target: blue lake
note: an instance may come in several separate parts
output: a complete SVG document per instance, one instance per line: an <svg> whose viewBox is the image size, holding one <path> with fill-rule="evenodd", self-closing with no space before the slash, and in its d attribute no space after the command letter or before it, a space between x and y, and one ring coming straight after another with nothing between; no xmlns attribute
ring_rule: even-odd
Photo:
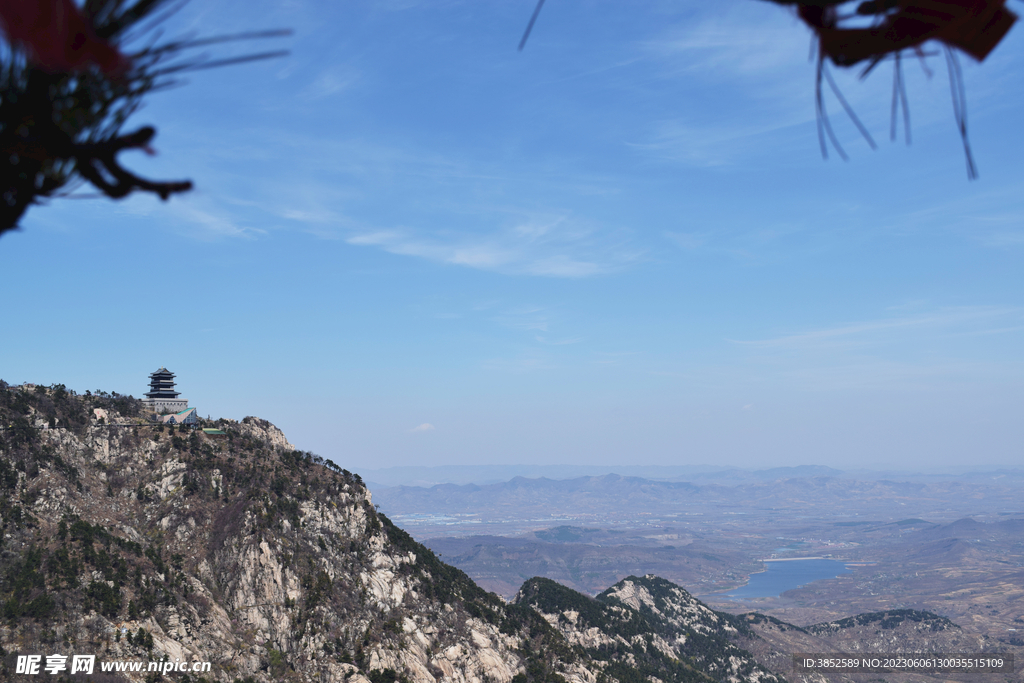
<svg viewBox="0 0 1024 683"><path fill-rule="evenodd" d="M743 599L748 598L775 597L786 591L805 585L814 581L833 578L851 572L843 562L827 559L809 559L805 560L773 561L764 562L766 571L751 575L748 584L723 594L724 597Z"/></svg>

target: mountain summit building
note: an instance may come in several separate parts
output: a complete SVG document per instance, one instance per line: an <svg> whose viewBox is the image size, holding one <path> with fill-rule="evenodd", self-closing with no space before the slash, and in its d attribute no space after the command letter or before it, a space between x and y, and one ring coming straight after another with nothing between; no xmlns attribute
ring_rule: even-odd
<svg viewBox="0 0 1024 683"><path fill-rule="evenodd" d="M157 413L176 413L188 408L188 399L179 399L180 392L175 391L174 373L162 367L156 371L150 374L150 391L146 393L146 398L142 401L149 409Z"/></svg>

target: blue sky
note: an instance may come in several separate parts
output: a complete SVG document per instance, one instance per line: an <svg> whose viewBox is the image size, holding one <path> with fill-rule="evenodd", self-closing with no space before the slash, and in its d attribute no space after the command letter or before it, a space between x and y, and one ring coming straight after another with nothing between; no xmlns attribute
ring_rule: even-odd
<svg viewBox="0 0 1024 683"><path fill-rule="evenodd" d="M866 81L837 72L842 89L880 145L871 152L830 95L831 118L851 159L822 161L816 138L809 33L789 12L758 0L547 3L524 53L515 51L534 2L329 2L231 0L187 5L170 29L202 35L289 26L294 37L219 51L288 47L289 58L193 74L186 86L151 97L134 121L157 126L156 157L125 153L124 164L156 179L192 178L197 190L165 203L143 195L123 201L65 200L30 210L20 231L0 237L0 271L4 276L0 378L142 394L148 373L162 365L176 372L183 395L212 417L258 415L281 425L293 442L353 469L419 464L510 463L824 465L839 467L1015 466L1020 462L1024 395L1024 134L1024 97L1018 87L1024 30L1018 25L982 66L964 58L971 138L981 178L968 182L942 58L906 62L914 145L888 142L891 69L883 65Z"/></svg>

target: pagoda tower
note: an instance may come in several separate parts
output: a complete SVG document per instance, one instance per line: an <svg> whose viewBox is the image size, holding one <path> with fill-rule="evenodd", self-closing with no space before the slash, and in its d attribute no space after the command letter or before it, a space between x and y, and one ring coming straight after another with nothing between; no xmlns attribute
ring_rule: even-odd
<svg viewBox="0 0 1024 683"><path fill-rule="evenodd" d="M141 401L151 410L158 413L177 412L188 408L188 400L178 398L180 392L175 391L174 373L162 367L156 371L150 374L150 391L145 394L146 398Z"/></svg>

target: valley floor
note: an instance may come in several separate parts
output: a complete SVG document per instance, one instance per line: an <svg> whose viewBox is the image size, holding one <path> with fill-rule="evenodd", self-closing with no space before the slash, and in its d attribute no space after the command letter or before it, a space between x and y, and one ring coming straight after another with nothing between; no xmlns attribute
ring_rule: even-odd
<svg viewBox="0 0 1024 683"><path fill-rule="evenodd" d="M593 595L629 575L655 574L679 584L716 609L737 614L754 610L797 625L816 624L863 613L897 609L926 610L947 617L989 644L1015 651L1024 663L1024 520L1006 513L1024 494L1019 484L939 483L904 485L892 482L855 482L825 478L780 482L769 495L761 488L728 487L679 489L674 498L657 483L608 475L553 493L559 482L546 482L526 494L527 483L519 482L514 497L504 488L487 491L492 503L469 513L468 504L480 493L446 490L446 503L417 518L415 506L431 500L424 490L405 493L402 486L382 490L374 499L405 522L411 533L488 589L510 598L526 578L540 575ZM763 569L763 558L827 557L850 563L851 573L799 587L777 596L740 600L723 595ZM515 499L523 503L521 516L509 515ZM874 491L858 500L853 494Z"/></svg>

